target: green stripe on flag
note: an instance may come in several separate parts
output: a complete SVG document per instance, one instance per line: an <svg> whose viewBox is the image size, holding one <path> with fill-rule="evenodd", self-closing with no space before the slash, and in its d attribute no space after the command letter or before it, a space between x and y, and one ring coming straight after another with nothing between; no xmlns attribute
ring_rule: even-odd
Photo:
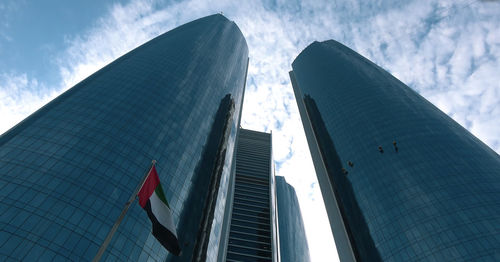
<svg viewBox="0 0 500 262"><path fill-rule="evenodd" d="M164 192L162 188L161 184L157 184L159 185L155 188L155 193L161 201L165 203L170 210L170 207L166 198L164 194Z"/></svg>

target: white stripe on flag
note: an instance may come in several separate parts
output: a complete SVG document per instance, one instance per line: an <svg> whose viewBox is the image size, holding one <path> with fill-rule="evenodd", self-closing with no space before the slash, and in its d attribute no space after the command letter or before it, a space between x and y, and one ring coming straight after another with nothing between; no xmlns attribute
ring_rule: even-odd
<svg viewBox="0 0 500 262"><path fill-rule="evenodd" d="M177 236L170 209L168 207L164 202L160 200L155 192L154 191L150 198L151 209L153 214L160 223L177 237Z"/></svg>

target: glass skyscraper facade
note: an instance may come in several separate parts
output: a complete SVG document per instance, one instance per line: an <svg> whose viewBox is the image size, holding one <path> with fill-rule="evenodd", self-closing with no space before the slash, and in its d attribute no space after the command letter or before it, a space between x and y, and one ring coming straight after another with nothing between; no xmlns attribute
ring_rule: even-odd
<svg viewBox="0 0 500 262"><path fill-rule="evenodd" d="M48 261L53 260L92 260L126 202L154 159L167 198L172 209L182 253L180 257L171 256L151 234L151 223L138 204L132 205L102 258L108 261L165 261L214 261L221 238L221 222L224 216L226 195L233 166L233 154L239 123L248 62L248 49L245 39L235 23L220 15L212 15L189 23L172 30L148 42L116 60L70 89L5 133L0 138L0 260Z"/></svg>
<svg viewBox="0 0 500 262"><path fill-rule="evenodd" d="M425 99L381 68L335 40L311 43L293 62L290 74L306 135L341 260L346 261L500 261L500 156Z"/></svg>
<svg viewBox="0 0 500 262"><path fill-rule="evenodd" d="M278 254L277 236L275 184L274 180L272 158L272 134L243 129L240 129L236 151L236 165L232 204L228 210L231 215L227 236L227 246L225 251L225 261L279 261Z"/></svg>
<svg viewBox="0 0 500 262"><path fill-rule="evenodd" d="M306 262L310 261L308 245L298 199L294 188L286 182L285 178L281 176L276 176L276 193L278 217L279 231L280 253L281 261L285 262Z"/></svg>

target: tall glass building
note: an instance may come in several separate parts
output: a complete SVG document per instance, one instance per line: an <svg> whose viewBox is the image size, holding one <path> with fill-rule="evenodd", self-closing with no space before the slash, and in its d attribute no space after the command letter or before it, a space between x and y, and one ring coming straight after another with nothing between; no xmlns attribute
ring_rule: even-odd
<svg viewBox="0 0 500 262"><path fill-rule="evenodd" d="M170 255L151 235L151 223L138 204L132 205L113 238L102 259L112 261L165 261L212 261L216 259L222 229L220 225L224 215L226 195L233 164L233 154L239 123L248 62L248 49L245 39L235 23L220 15L213 15L189 23L172 30L148 42L116 60L70 89L8 131L0 137L0 260L48 261L55 260L92 260L118 216L124 205L150 166L152 159L157 159L157 169L173 214L182 251L180 258Z"/></svg>
<svg viewBox="0 0 500 262"><path fill-rule="evenodd" d="M227 206L228 223L225 223L227 228L225 238L226 244L225 249L221 249L224 255L220 261L245 261L274 262L279 261L278 231L277 226L275 182L273 173L272 150L272 134L243 129L240 128L236 151L236 164L234 180L231 185L232 199L232 204Z"/></svg>
<svg viewBox="0 0 500 262"><path fill-rule="evenodd" d="M335 41L331 41L315 42L302 51L292 64L293 70L290 74L299 109L341 261L500 261L500 156L425 99L381 68L350 49Z"/></svg>
<svg viewBox="0 0 500 262"><path fill-rule="evenodd" d="M286 182L285 178L281 176L276 176L276 192L279 228L280 256L282 262L308 262L310 261L308 245L303 222L300 208L296 193L294 188Z"/></svg>

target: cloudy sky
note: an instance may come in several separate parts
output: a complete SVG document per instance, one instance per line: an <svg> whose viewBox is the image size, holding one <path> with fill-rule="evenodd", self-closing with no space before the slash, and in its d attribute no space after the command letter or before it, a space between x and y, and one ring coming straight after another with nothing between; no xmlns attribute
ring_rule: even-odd
<svg viewBox="0 0 500 262"><path fill-rule="evenodd" d="M237 23L245 36L250 50L250 63L242 122L242 127L263 131L273 131L273 148L277 174L284 176L297 190L313 261L330 261L336 258L333 242L293 94L288 75L293 60L311 41L333 39L343 43L384 68L428 99L495 150L500 151L500 1L482 0L418 0L414 1L382 0L371 1L355 0L337 1L333 0L217 1L168 1L100 0L72 1L0 0L0 133L4 132L48 101L105 65L139 45L175 27L200 17L220 12Z"/></svg>

